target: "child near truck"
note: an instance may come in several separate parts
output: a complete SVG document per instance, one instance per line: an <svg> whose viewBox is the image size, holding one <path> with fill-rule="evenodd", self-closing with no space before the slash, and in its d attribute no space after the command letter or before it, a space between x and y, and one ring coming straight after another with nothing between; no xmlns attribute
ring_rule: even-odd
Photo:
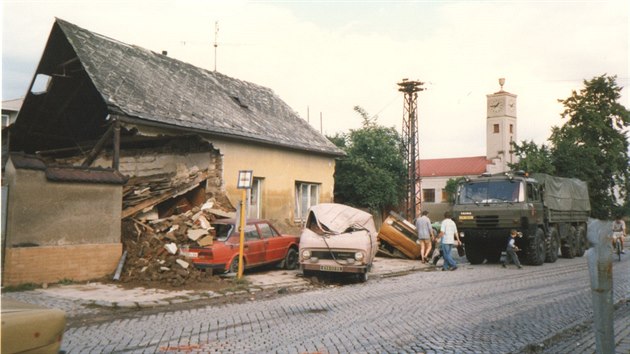
<svg viewBox="0 0 630 354"><path fill-rule="evenodd" d="M516 265L518 269L522 269L519 259L517 254L516 256L516 251L520 250L515 244L516 237L520 237L521 234L514 229L510 230L510 237L506 249L506 255L507 253L506 259L502 263L502 267L506 268L506 264L512 262Z"/></svg>

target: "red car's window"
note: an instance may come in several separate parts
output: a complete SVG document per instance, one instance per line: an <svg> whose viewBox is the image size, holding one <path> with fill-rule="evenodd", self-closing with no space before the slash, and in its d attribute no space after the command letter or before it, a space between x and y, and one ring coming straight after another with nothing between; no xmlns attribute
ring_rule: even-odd
<svg viewBox="0 0 630 354"><path fill-rule="evenodd" d="M218 241L225 241L233 232L235 227L231 224L211 224L215 231L216 237Z"/></svg>
<svg viewBox="0 0 630 354"><path fill-rule="evenodd" d="M269 224L263 223L261 223L257 225L259 226L260 232L263 238L268 238L273 237L278 235L278 234Z"/></svg>
<svg viewBox="0 0 630 354"><path fill-rule="evenodd" d="M260 239L260 235L259 235L255 225L246 225L245 230L245 239L248 240L258 240Z"/></svg>

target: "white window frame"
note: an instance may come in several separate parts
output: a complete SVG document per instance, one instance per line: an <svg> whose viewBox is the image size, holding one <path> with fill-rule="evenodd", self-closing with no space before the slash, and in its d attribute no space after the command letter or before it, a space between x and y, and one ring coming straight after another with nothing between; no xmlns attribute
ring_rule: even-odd
<svg viewBox="0 0 630 354"><path fill-rule="evenodd" d="M264 178L257 177L253 177L252 188L248 189L247 196L248 207L247 212L247 217L250 218L260 219L262 214L262 194L263 182Z"/></svg>
<svg viewBox="0 0 630 354"><path fill-rule="evenodd" d="M298 181L295 184L295 211L294 220L297 221L305 222L306 220L308 210L311 206L319 204L320 193L321 183L304 182ZM307 199L305 202L303 195L305 195Z"/></svg>

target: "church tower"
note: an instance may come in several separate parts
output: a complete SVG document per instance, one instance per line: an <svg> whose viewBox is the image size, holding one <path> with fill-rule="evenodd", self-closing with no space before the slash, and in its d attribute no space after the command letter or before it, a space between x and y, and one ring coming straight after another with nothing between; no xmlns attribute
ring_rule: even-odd
<svg viewBox="0 0 630 354"><path fill-rule="evenodd" d="M492 161L494 166L488 166L492 173L509 171L508 163L516 163L515 157L511 150L511 141L517 141L516 95L503 90L503 86L505 82L504 78L499 78L500 90L492 94L487 94L487 115L486 144L487 150L486 155L488 160Z"/></svg>

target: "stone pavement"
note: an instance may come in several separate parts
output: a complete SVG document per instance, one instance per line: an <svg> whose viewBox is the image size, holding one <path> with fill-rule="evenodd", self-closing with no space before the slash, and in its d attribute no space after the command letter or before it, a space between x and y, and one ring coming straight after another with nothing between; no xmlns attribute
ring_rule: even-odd
<svg viewBox="0 0 630 354"><path fill-rule="evenodd" d="M3 293L4 296L49 307L63 309L70 317L82 314L97 313L99 307L142 308L161 306L189 301L226 296L231 296L233 292L221 293L209 291L147 289L143 288L127 289L117 285L92 282L85 284L53 285L45 289L38 289L30 291ZM249 282L248 290L241 290L240 293L253 293L267 289L277 289L284 288L294 290L305 289L313 287L309 281L301 277L300 271L288 271L284 270L245 274L244 278ZM417 261L376 257L370 277L375 278L393 276L429 267Z"/></svg>
<svg viewBox="0 0 630 354"><path fill-rule="evenodd" d="M100 307L154 307L214 297L231 295L210 292L178 291L169 291L154 289L125 289L113 285L90 283L90 284L53 286L46 289L3 294L5 296L43 305L63 309L67 312L69 317L88 313L98 313ZM595 340L591 325L578 323L557 330L562 338L540 347L532 346L530 352L555 353L593 353L595 349ZM262 289L285 288L298 289L309 288L311 283L299 276L297 271L273 271L262 273L253 273L245 276L250 285L247 291L256 292ZM370 279L389 277L421 270L433 270L434 267L415 261L385 258L377 258ZM615 337L617 341L617 353L630 353L630 307L626 301L630 301L630 294L625 294L615 313ZM583 330L577 331L573 328L581 326ZM461 264L464 259L458 259Z"/></svg>

